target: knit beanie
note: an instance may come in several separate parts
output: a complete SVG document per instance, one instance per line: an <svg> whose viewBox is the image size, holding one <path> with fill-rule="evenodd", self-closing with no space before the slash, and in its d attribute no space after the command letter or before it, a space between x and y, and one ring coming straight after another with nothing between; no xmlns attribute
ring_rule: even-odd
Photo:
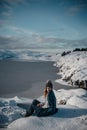
<svg viewBox="0 0 87 130"><path fill-rule="evenodd" d="M47 87L53 88L53 84L52 84L51 80L47 80L46 84L46 88Z"/></svg>

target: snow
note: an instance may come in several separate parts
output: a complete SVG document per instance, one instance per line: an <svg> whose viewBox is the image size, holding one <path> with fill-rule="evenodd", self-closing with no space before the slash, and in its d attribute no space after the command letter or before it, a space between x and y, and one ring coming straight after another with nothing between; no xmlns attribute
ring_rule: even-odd
<svg viewBox="0 0 87 130"><path fill-rule="evenodd" d="M0 98L0 127L7 127L2 129L5 130L87 130L87 92L85 89L79 88L75 88L73 89L67 90L63 89L57 90L53 90L56 96L57 101L57 105L58 111L56 114L46 117L37 117L34 115L31 116L26 118L24 116L26 112L26 108L25 107L26 105L30 105L33 99L23 98L25 97L19 97L15 96L14 98L7 98L9 99L4 98ZM60 67L59 73L61 74L62 78L55 81L58 82L65 84L65 82L61 80L66 77L70 77L70 81L71 79L74 83L77 80L87 80L87 52L71 52L71 53L62 57L59 54L52 57L54 58L52 59L56 60L56 64L55 62L56 67ZM38 100L43 101L43 96L39 97L38 96ZM22 106L22 107L17 106L18 103L23 105Z"/></svg>
<svg viewBox="0 0 87 130"><path fill-rule="evenodd" d="M76 89L66 90L62 89L55 91L57 90L54 90L55 96L56 94L57 102L57 106L59 109L57 113L51 116L45 117L37 117L33 115L29 117L26 118L22 116L26 113L26 110L22 108L17 106L17 103L22 103L22 105L26 104L30 104L32 101L32 99L22 98L16 97L9 99L1 98L0 101L0 118L3 118L1 119L0 120L0 125L8 125L8 127L3 129L10 130L30 130L46 130L44 129L51 130L71 130L77 129L75 130L86 130L87 126L87 91L83 89L79 88L80 89ZM66 104L64 105L58 103L62 100L66 100ZM38 99L41 101L43 101L43 96L39 97Z"/></svg>
<svg viewBox="0 0 87 130"><path fill-rule="evenodd" d="M62 77L62 79L67 79L68 77L68 81L67 82L71 84L70 81L72 81L72 82L75 87L75 81L79 80L80 81L84 80L83 81L87 80L87 51L82 51L84 52L72 52L69 54L64 56L60 56L58 55L56 59L57 59L55 66L59 67L60 68L59 70L60 74ZM60 80L56 80L56 82L60 82Z"/></svg>
<svg viewBox="0 0 87 130"><path fill-rule="evenodd" d="M20 61L25 62L25 61L29 62L34 61L34 62L41 61L54 61L55 59L55 53L51 52L52 53L48 52L43 52L39 50L39 51L27 49L15 49L17 50L13 49L0 49L0 60L9 60L7 59L11 60Z"/></svg>

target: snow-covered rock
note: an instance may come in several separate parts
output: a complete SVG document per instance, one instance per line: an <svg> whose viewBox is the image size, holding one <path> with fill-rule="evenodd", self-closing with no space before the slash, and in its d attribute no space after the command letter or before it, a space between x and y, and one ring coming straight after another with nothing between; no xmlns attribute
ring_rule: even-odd
<svg viewBox="0 0 87 130"><path fill-rule="evenodd" d="M59 56L58 54L57 60L55 65L58 67L59 67L59 72L62 77L62 79L70 84L75 86L76 85L76 81L78 81L78 82L77 86L78 84L80 88L83 84L83 87L86 87L87 83L86 85L87 79L87 51L75 51L77 52L72 52L64 56ZM57 82L59 82L58 79Z"/></svg>
<svg viewBox="0 0 87 130"><path fill-rule="evenodd" d="M6 126L13 121L19 118L21 118L21 115L26 111L22 108L18 107L16 102L15 99L16 98L10 99L8 99L0 98L0 127Z"/></svg>

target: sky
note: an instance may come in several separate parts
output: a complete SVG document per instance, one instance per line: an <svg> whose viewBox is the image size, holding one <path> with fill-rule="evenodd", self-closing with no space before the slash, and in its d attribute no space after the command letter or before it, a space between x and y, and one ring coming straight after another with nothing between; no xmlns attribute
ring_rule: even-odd
<svg viewBox="0 0 87 130"><path fill-rule="evenodd" d="M70 49L78 47L80 48L83 47L87 47L87 0L0 0L0 49L50 49Z"/></svg>

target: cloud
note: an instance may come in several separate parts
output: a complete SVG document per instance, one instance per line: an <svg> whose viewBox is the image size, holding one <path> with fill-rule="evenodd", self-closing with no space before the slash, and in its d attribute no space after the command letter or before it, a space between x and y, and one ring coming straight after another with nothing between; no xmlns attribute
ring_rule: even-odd
<svg viewBox="0 0 87 130"><path fill-rule="evenodd" d="M0 36L0 49L19 49L24 48L24 49L39 48L46 48L44 49L49 48L57 48L55 49L60 48L64 48L62 49L68 48L83 47L81 46L86 47L87 47L87 39L75 40L71 40L60 38L52 37L48 37L42 36L38 34L39 35L34 34L29 37L29 36L20 37L14 36Z"/></svg>
<svg viewBox="0 0 87 130"><path fill-rule="evenodd" d="M18 35L14 36L9 35L7 36L0 36L0 49L19 49L26 48L24 49L30 48L28 49L32 48L36 48L34 47L38 46L37 41L35 41L35 37L32 37L31 35L31 37L27 35L26 37L26 35L24 36L20 35L22 36L16 36Z"/></svg>
<svg viewBox="0 0 87 130"><path fill-rule="evenodd" d="M87 47L87 39L83 39L73 40L61 38L51 37L46 37L40 36L36 38L36 41L41 44L42 42L43 44L46 43L44 44L49 43L49 47L59 47L57 46L64 48L68 48L75 47L73 48L83 46L83 47Z"/></svg>
<svg viewBox="0 0 87 130"><path fill-rule="evenodd" d="M9 36L0 36L0 45L6 45L15 41L17 40L11 36L7 35Z"/></svg>
<svg viewBox="0 0 87 130"><path fill-rule="evenodd" d="M70 16L71 14L71 16L74 15L80 11L81 10L77 7L79 6L74 6L70 7L68 11L70 12L68 12Z"/></svg>
<svg viewBox="0 0 87 130"><path fill-rule="evenodd" d="M82 10L87 9L87 1L85 0L84 1L80 0L81 1L74 1L74 3L67 8L68 10L68 14L72 16L73 15L75 15L81 11L84 11ZM76 2L78 3L75 3Z"/></svg>
<svg viewBox="0 0 87 130"><path fill-rule="evenodd" d="M82 45L84 46L82 47L86 47L87 45L87 39L77 39L75 40L71 39L71 40L69 39L61 38L57 36L56 37L52 36L48 36L44 34L46 33L40 33L34 32L30 30L28 30L14 26L9 26L9 31L10 31L15 35L10 36L12 35L8 36L0 36L0 48L9 48L7 49L11 48L15 49L16 48L44 48L42 47L47 48L52 48L61 47L59 48L63 47L61 48L67 47L65 48L72 47L78 47ZM63 30L61 31L64 31L64 28L59 28ZM3 24L3 21L0 23Z"/></svg>
<svg viewBox="0 0 87 130"><path fill-rule="evenodd" d="M12 15L12 11L10 10L6 12L2 12L2 15L8 17Z"/></svg>
<svg viewBox="0 0 87 130"><path fill-rule="evenodd" d="M9 49L10 47L10 49L18 47L18 48L21 47L20 40L19 38L11 36L7 35L9 36L0 36L0 49Z"/></svg>
<svg viewBox="0 0 87 130"><path fill-rule="evenodd" d="M4 20L0 20L0 27L4 27L4 26L6 23L6 21Z"/></svg>
<svg viewBox="0 0 87 130"><path fill-rule="evenodd" d="M10 2L9 4L7 0L0 0L0 19L1 17L0 22L0 27L4 27L8 25L10 22L10 25L12 20L10 19L13 18L13 9Z"/></svg>
<svg viewBox="0 0 87 130"><path fill-rule="evenodd" d="M25 35L23 34L28 35L36 34L36 33L25 29L14 26L10 26L9 28L10 30L20 34L21 34Z"/></svg>
<svg viewBox="0 0 87 130"><path fill-rule="evenodd" d="M4 18L7 17L5 18L12 16L13 14L13 7L19 4L20 5L24 5L25 4L27 0L0 0L0 9L1 7L0 11L0 15L4 16Z"/></svg>
<svg viewBox="0 0 87 130"><path fill-rule="evenodd" d="M26 1L27 0L2 0L0 1L9 5L10 4L18 3L22 3Z"/></svg>

